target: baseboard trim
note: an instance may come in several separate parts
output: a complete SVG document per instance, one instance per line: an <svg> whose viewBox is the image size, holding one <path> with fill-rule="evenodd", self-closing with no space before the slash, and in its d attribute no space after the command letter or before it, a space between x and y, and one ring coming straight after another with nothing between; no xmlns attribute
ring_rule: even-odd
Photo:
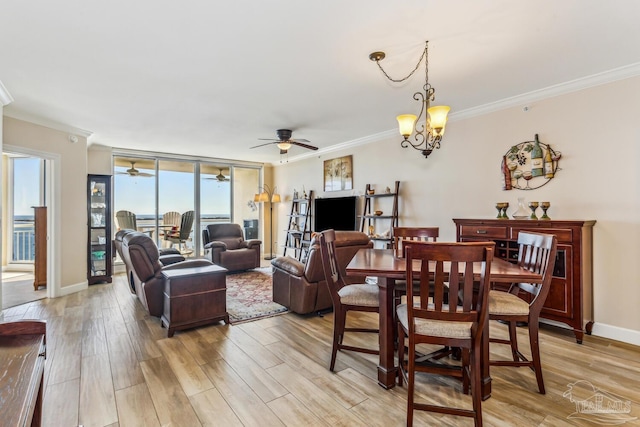
<svg viewBox="0 0 640 427"><path fill-rule="evenodd" d="M602 322L595 322L592 333L593 335L614 340L623 342L634 345L640 346L640 331L620 327L601 323Z"/></svg>
<svg viewBox="0 0 640 427"><path fill-rule="evenodd" d="M75 284L62 287L59 288L59 294L54 296L55 297L60 297L68 295L84 290L88 288L88 281L85 280L85 281Z"/></svg>

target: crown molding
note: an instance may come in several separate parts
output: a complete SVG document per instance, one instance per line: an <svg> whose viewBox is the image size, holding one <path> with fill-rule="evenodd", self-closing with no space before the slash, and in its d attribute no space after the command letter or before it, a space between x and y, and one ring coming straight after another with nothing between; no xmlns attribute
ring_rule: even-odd
<svg viewBox="0 0 640 427"><path fill-rule="evenodd" d="M89 138L93 133L93 132L57 122L14 109L4 109L4 115L11 118L24 121L56 130L65 132L86 138Z"/></svg>
<svg viewBox="0 0 640 427"><path fill-rule="evenodd" d="M640 62L600 73L573 80L504 99L491 103L453 113L450 116L450 121L463 120L506 109L558 96L633 77L640 75Z"/></svg>
<svg viewBox="0 0 640 427"><path fill-rule="evenodd" d="M0 80L0 107L7 105L14 101L13 97L10 94L6 88Z"/></svg>
<svg viewBox="0 0 640 427"><path fill-rule="evenodd" d="M452 113L449 117L449 122L459 121L526 104L554 97L629 78L640 76L640 62L625 66L544 88L479 106ZM293 162L328 153L371 143L398 136L397 128L331 146L317 151L289 158L287 162ZM271 164L276 167L283 164Z"/></svg>

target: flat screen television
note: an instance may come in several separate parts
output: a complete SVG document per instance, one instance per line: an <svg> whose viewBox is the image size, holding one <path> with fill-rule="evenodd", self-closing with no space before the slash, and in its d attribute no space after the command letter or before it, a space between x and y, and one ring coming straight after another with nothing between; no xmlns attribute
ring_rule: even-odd
<svg viewBox="0 0 640 427"><path fill-rule="evenodd" d="M314 231L320 232L328 229L341 230L357 230L356 217L356 196L350 196L348 197L324 198L316 198L314 209Z"/></svg>

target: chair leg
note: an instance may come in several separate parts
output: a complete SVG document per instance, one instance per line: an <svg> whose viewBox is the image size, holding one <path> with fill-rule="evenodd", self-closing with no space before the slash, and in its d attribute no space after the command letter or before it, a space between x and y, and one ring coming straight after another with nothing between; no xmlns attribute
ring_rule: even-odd
<svg viewBox="0 0 640 427"><path fill-rule="evenodd" d="M408 359L407 370L407 427L411 427L413 424L414 399L415 381L415 357L412 356L415 354L415 345L412 341L411 337L409 337Z"/></svg>
<svg viewBox="0 0 640 427"><path fill-rule="evenodd" d="M399 322L397 323L398 327L397 329L398 339L397 343L398 347L398 362L399 366L397 384L401 387L403 386L404 378L404 365L403 365L405 353L405 334L402 326Z"/></svg>
<svg viewBox="0 0 640 427"><path fill-rule="evenodd" d="M338 308L334 308L334 315L333 342L331 359L330 364L330 371L334 371L335 363L339 344L341 344L344 333L346 317L346 312Z"/></svg>
<svg viewBox="0 0 640 427"><path fill-rule="evenodd" d="M474 425L477 427L482 427L482 412L481 405L482 401L481 384L481 379L482 373L480 365L480 346L478 345L474 347L471 357L471 389L473 409L475 413L474 420Z"/></svg>
<svg viewBox="0 0 640 427"><path fill-rule="evenodd" d="M540 355L539 344L539 336L538 332L539 326L537 321L535 322L529 322L529 327L530 345L532 357L532 368L535 373L538 385L539 391L542 394L546 394L543 379Z"/></svg>
<svg viewBox="0 0 640 427"><path fill-rule="evenodd" d="M517 331L516 326L516 322L514 321L508 321L509 330L510 344L512 352L513 361L519 361L520 359L518 353Z"/></svg>
<svg viewBox="0 0 640 427"><path fill-rule="evenodd" d="M470 349L462 349L462 357L461 361L462 365L462 378L463 394L469 394L470 383L471 379L468 373L472 362L470 353ZM472 373L474 375L473 370Z"/></svg>

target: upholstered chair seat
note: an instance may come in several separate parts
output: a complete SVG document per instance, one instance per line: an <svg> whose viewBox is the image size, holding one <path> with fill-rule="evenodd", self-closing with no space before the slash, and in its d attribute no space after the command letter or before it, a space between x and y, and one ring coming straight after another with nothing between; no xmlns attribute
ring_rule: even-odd
<svg viewBox="0 0 640 427"><path fill-rule="evenodd" d="M379 307L379 289L377 285L371 284L351 284L353 285L348 285L338 290L338 294L340 297L341 304L351 305L355 305L373 307Z"/></svg>

